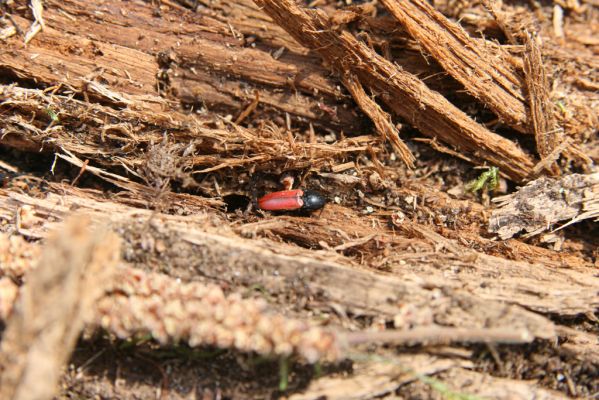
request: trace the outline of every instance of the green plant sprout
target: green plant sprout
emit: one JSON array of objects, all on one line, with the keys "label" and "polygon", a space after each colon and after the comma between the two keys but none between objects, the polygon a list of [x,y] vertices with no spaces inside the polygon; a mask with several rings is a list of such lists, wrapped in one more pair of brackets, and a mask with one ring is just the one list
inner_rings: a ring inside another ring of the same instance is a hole
[{"label": "green plant sprout", "polygon": [[487,171],[483,172],[478,178],[469,182],[466,186],[466,191],[474,193],[484,188],[487,191],[492,191],[496,189],[499,185],[499,167],[490,167]]},{"label": "green plant sprout", "polygon": [[59,122],[59,118],[57,113],[52,109],[48,107],[47,109],[46,107],[46,111],[48,115],[53,122]]},{"label": "green plant sprout", "polygon": [[279,390],[283,392],[287,391],[289,379],[288,381],[289,373],[289,357],[285,356],[281,356],[279,360]]},{"label": "green plant sprout", "polygon": [[564,105],[562,101],[557,101],[556,103],[558,107],[563,114],[566,114],[567,112],[566,106]]}]

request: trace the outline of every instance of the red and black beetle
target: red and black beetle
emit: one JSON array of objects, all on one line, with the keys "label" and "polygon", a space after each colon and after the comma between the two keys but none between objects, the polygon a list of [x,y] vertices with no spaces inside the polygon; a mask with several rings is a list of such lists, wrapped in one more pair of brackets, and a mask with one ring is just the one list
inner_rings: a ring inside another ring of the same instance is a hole
[{"label": "red and black beetle", "polygon": [[304,210],[311,211],[320,209],[325,205],[326,201],[325,197],[321,194],[312,190],[307,190],[298,189],[294,190],[287,190],[269,193],[259,199],[258,200],[259,209],[271,211],[281,211]]}]

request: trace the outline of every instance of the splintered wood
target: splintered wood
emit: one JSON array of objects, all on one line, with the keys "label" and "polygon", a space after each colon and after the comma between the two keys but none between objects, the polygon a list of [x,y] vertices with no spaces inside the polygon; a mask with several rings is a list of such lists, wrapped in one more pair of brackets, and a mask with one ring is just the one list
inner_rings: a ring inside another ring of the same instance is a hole
[{"label": "splintered wood", "polygon": [[488,41],[475,40],[466,33],[461,26],[451,21],[424,0],[382,0],[383,4],[412,37],[418,41],[450,75],[463,84],[467,91],[481,101],[492,110],[508,125],[523,132],[527,132],[527,107],[522,89],[523,85],[522,78],[507,60],[510,56],[498,46]]},{"label": "splintered wood", "polygon": [[398,131],[393,125],[391,121],[391,117],[381,109],[379,105],[367,95],[359,81],[352,74],[348,74],[343,77],[343,82],[345,86],[350,92],[360,107],[369,117],[373,122],[382,138],[388,140],[400,157],[408,167],[413,168],[415,159],[406,145],[399,137]]},{"label": "splintered wood", "polygon": [[[550,103],[547,78],[537,38],[528,33],[526,43],[526,51],[524,57],[524,68],[530,104],[530,120],[531,129],[535,136],[535,140],[538,154],[543,159],[547,158],[555,149],[562,140],[562,131],[556,128],[554,116],[554,106]],[[553,159],[548,161],[551,163],[545,167],[551,174],[556,174],[559,170]]]},{"label": "splintered wood", "polygon": [[[309,48],[316,50],[339,74],[354,74],[362,84],[368,87],[384,101],[388,107],[414,125],[424,134],[435,137],[496,166],[500,167],[501,171],[516,181],[522,181],[530,174],[533,164],[531,158],[516,144],[490,131],[470,118],[438,93],[429,89],[420,79],[380,56],[365,44],[359,41],[350,32],[334,30],[331,22],[323,11],[301,8],[291,0],[255,0],[256,4],[272,17],[280,26],[285,28],[295,39]],[[359,105],[365,102],[358,100]]]}]

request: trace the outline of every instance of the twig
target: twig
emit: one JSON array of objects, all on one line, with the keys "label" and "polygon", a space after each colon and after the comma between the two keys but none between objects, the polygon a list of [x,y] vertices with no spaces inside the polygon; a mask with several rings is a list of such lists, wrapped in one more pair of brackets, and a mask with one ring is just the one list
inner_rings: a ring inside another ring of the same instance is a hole
[{"label": "twig", "polygon": [[361,238],[344,243],[333,248],[333,250],[338,251],[346,250],[347,249],[353,247],[362,245],[368,242],[377,236],[377,234],[371,234]]},{"label": "twig", "polygon": [[256,108],[259,103],[260,98],[259,93],[259,91],[255,91],[255,97],[249,105],[243,111],[237,118],[235,121],[235,124],[239,124],[253,112]]},{"label": "twig", "polygon": [[507,328],[491,328],[487,329],[483,328],[478,329],[450,328],[433,326],[418,328],[406,331],[359,332],[346,333],[343,338],[348,345],[356,345],[366,343],[420,344],[448,344],[453,342],[482,343],[530,343],[535,338],[527,329],[515,330],[511,327]]}]

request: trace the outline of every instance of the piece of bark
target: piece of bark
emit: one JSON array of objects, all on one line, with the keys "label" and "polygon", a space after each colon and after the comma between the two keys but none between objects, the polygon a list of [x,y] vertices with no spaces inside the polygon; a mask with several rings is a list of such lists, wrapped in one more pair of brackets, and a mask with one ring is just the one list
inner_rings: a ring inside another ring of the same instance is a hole
[{"label": "piece of bark", "polygon": [[[561,129],[557,129],[554,117],[554,108],[549,97],[549,87],[541,53],[540,45],[537,38],[528,33],[526,43],[526,49],[524,55],[524,70],[530,108],[530,129],[535,137],[537,151],[541,159],[547,159],[562,140],[562,134]],[[555,161],[551,160],[549,165],[545,167],[550,173],[554,175],[558,173],[559,169]]]},{"label": "piece of bark", "polygon": [[529,183],[515,193],[493,199],[498,204],[498,208],[494,210],[489,221],[489,232],[498,234],[501,239],[510,238],[523,230],[528,238],[554,228],[558,222],[568,221],[565,226],[585,219],[599,218],[599,172],[587,175],[574,174],[555,179],[543,177]]},{"label": "piece of bark", "polygon": [[[424,47],[447,72],[464,85],[467,91],[491,109],[508,125],[523,132],[527,131],[527,109],[522,90],[523,85],[522,78],[506,60],[509,56],[501,47],[493,46],[489,42],[472,39],[458,24],[452,22],[424,0],[382,0],[382,3],[407,31],[413,37]],[[488,49],[493,48],[494,53]]]},{"label": "piece of bark", "polygon": [[302,8],[290,0],[255,0],[257,4],[298,41],[322,55],[335,72],[355,74],[361,83],[380,95],[381,99],[396,113],[406,119],[424,134],[435,137],[496,166],[513,180],[522,181],[531,172],[532,160],[516,144],[488,130],[468,117],[438,93],[430,90],[420,79],[404,71],[377,54],[346,31],[336,31],[327,17],[322,11]]},{"label": "piece of bark", "polygon": [[94,303],[103,293],[103,289],[110,279],[119,256],[119,240],[115,235],[99,232],[89,232],[89,218],[78,216],[66,225],[65,231],[56,232],[47,244],[37,267],[26,276],[27,284],[21,291],[2,338],[0,350],[0,397],[7,399],[50,399],[54,395],[62,368],[68,359],[87,318],[91,316]]},{"label": "piece of bark", "polygon": [[599,364],[599,338],[596,334],[587,332],[564,326],[559,326],[557,330],[560,337],[563,341],[560,346],[560,350],[566,354],[576,358],[582,361],[592,363],[596,365]]}]

